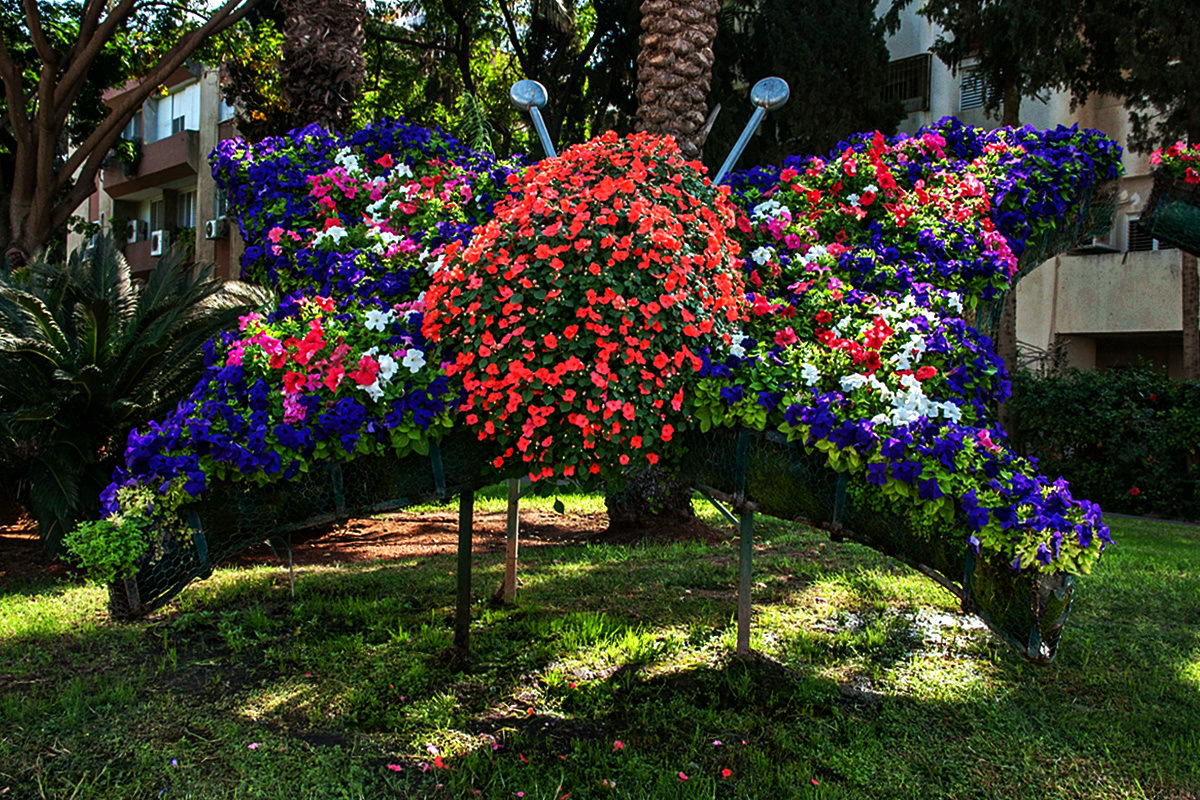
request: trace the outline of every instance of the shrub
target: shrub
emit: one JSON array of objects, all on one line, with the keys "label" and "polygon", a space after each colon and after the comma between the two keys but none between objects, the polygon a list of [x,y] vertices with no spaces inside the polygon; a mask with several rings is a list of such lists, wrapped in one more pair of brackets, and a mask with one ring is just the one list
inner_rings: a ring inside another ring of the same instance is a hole
[{"label": "shrub", "polygon": [[1067,477],[1073,488],[1113,511],[1194,519],[1200,517],[1199,473],[1188,465],[1200,446],[1200,383],[1174,381],[1148,365],[1105,373],[1071,370],[1059,376],[1039,377],[1024,372],[1014,379],[1010,405],[1014,418],[1012,441],[1023,452],[1038,459],[1043,473]]}]

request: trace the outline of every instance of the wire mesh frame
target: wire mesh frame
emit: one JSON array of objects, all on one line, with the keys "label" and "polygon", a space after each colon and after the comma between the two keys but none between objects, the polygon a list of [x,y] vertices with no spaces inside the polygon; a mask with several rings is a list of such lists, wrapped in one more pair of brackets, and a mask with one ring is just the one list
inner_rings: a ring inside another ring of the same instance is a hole
[{"label": "wire mesh frame", "polygon": [[350,462],[326,462],[290,481],[260,486],[226,481],[212,486],[205,501],[183,510],[189,529],[181,536],[163,531],[152,549],[140,560],[136,573],[109,584],[110,612],[115,618],[137,618],[162,607],[194,580],[207,578],[215,565],[249,547],[264,542],[290,551],[290,533],[342,521],[352,516],[380,513],[435,499],[445,499],[480,487],[487,456],[471,435],[452,434],[439,443],[431,443],[428,456],[415,454],[400,458],[381,456],[360,458]]},{"label": "wire mesh frame", "polygon": [[1200,184],[1191,184],[1171,177],[1160,169],[1155,172],[1153,188],[1140,219],[1143,228],[1150,237],[1175,246],[1193,255],[1200,255]]},{"label": "wire mesh frame", "polygon": [[[988,627],[1032,662],[1045,665],[1055,659],[1075,589],[1073,576],[1063,573],[1016,572],[1008,565],[977,557],[965,543],[970,534],[962,515],[950,526],[959,530],[957,538],[952,534],[931,540],[913,532],[903,518],[864,504],[856,507],[850,495],[850,477],[827,466],[823,452],[811,452],[777,432],[720,429],[704,434],[693,432],[686,437],[692,479],[711,502],[715,498],[732,500],[741,514],[744,547],[754,511],[785,519],[805,521],[829,532],[834,540],[850,539],[910,565],[954,594],[962,603],[963,611],[977,615]],[[853,485],[860,493],[876,489],[862,480]],[[748,573],[749,553],[742,554],[742,574]],[[750,594],[739,590],[739,609]]]},{"label": "wire mesh frame", "polygon": [[1108,180],[1093,185],[1084,192],[1078,213],[1027,243],[1011,279],[1009,289],[999,292],[993,299],[980,301],[976,308],[975,328],[995,340],[998,335],[1004,301],[1009,291],[1014,291],[1020,279],[1045,261],[1093,238],[1107,234],[1114,224],[1117,206],[1118,181]]}]

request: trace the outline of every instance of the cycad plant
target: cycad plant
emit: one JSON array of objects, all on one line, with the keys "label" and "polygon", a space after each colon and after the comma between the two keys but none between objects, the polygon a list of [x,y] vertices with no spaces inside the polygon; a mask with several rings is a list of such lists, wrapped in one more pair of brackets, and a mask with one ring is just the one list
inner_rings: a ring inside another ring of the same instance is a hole
[{"label": "cycad plant", "polygon": [[236,324],[239,316],[264,306],[271,298],[264,289],[238,282],[224,282],[213,277],[211,267],[185,264],[181,252],[173,251],[162,257],[145,282],[132,279],[129,266],[109,235],[101,235],[91,249],[73,252],[65,265],[34,258],[27,267],[0,281],[0,439],[15,471],[26,481],[20,494],[37,521],[43,540],[52,552],[59,552],[62,536],[80,520],[95,517],[99,509],[98,494],[107,483],[131,429],[168,413],[197,381],[203,363],[202,346],[213,335]]}]

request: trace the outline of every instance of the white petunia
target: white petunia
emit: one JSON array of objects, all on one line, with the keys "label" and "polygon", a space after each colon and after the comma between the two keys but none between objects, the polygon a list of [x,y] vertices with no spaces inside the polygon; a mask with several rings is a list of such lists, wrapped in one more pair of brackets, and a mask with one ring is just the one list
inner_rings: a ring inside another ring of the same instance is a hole
[{"label": "white petunia", "polygon": [[745,348],[738,342],[734,342],[729,349],[730,354],[738,358],[743,358],[745,355]]},{"label": "white petunia", "polygon": [[814,386],[820,381],[821,375],[819,371],[814,365],[804,362],[801,366],[801,376],[808,386]]},{"label": "white petunia", "polygon": [[378,376],[381,381],[385,383],[389,382],[398,370],[399,366],[396,360],[391,355],[383,355],[378,358],[379,370]]},{"label": "white petunia", "polygon": [[424,353],[418,349],[414,348],[409,348],[405,353],[402,363],[406,367],[414,374],[424,367],[426,362]]},{"label": "white petunia", "polygon": [[772,250],[765,246],[761,246],[750,253],[751,259],[760,265],[766,264],[771,258],[773,254]]},{"label": "white petunia", "polygon": [[394,318],[393,312],[390,309],[383,313],[376,309],[372,309],[366,312],[364,324],[367,329],[380,332],[384,331],[386,327],[393,322]]},{"label": "white petunia", "polygon": [[866,376],[858,373],[853,373],[842,378],[840,382],[843,391],[847,392],[851,392],[867,384],[868,380]]},{"label": "white petunia", "polygon": [[384,393],[382,388],[378,379],[370,385],[360,387],[370,396],[373,401],[378,402],[383,397]]}]

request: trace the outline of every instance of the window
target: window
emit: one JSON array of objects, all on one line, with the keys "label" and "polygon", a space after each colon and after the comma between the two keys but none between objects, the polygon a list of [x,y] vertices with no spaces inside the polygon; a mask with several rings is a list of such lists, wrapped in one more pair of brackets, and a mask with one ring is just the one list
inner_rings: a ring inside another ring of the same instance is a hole
[{"label": "window", "polygon": [[150,230],[162,230],[164,227],[164,201],[160,199],[150,202]]},{"label": "window", "polygon": [[180,133],[185,129],[186,117],[184,116],[180,116],[172,118],[172,129],[171,131],[172,135]]},{"label": "window", "polygon": [[138,140],[143,138],[143,112],[139,109],[126,126],[122,134],[122,138],[129,141]]},{"label": "window", "polygon": [[176,205],[176,225],[180,228],[194,228],[196,217],[196,191],[193,190],[180,193],[177,198]]},{"label": "window", "polygon": [[888,66],[884,91],[884,99],[889,102],[896,101],[901,102],[906,113],[930,110],[930,78],[931,54],[926,53],[915,56],[890,62]]},{"label": "window", "polygon": [[1165,243],[1153,238],[1137,218],[1130,218],[1128,222],[1126,242],[1126,250],[1130,252],[1138,252],[1174,249],[1172,245]]},{"label": "window", "polygon": [[963,67],[960,91],[960,110],[968,110],[984,107],[990,99],[984,74],[972,67]]}]

